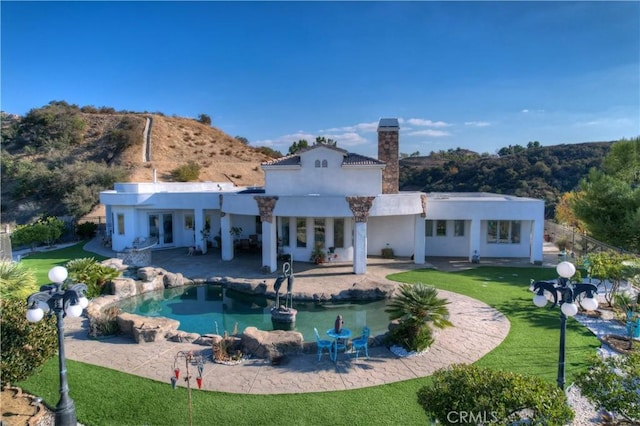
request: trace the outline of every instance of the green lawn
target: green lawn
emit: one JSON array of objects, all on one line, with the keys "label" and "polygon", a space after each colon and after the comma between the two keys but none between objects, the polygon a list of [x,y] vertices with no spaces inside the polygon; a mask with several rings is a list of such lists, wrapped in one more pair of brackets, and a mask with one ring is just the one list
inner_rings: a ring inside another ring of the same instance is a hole
[{"label": "green lawn", "polygon": [[[302,394],[276,395],[243,395],[204,391],[193,391],[193,425],[227,424],[232,425],[279,425],[285,423],[293,425],[426,425],[429,421],[417,402],[416,391],[430,381],[429,377],[413,380],[357,390]],[[550,279],[556,274],[553,269],[531,268],[480,267],[469,271],[450,273],[427,270],[412,271],[391,275],[392,279],[403,282],[419,282],[470,296],[493,306],[507,316],[511,324],[510,333],[504,342],[476,363],[482,366],[540,376],[555,383],[557,367],[559,332],[559,311],[536,308],[532,302],[532,293],[528,292],[529,279]],[[71,395],[75,402],[79,421],[86,425],[189,425],[186,389],[173,390],[170,385],[79,362],[68,361],[69,380]],[[574,320],[569,320],[567,335],[567,384],[571,382],[577,371],[586,368],[586,359],[599,345],[596,338]],[[58,401],[58,365],[55,357],[47,363],[41,372],[18,385],[27,391],[40,396],[52,407]],[[36,254],[24,259],[30,266],[40,268],[45,280],[48,268],[72,258],[96,256],[82,252],[79,245],[56,253]]]}]

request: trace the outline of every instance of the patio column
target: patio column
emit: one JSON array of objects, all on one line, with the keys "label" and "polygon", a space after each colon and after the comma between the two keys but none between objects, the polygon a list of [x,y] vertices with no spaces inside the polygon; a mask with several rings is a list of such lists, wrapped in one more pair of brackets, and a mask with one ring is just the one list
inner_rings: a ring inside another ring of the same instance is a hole
[{"label": "patio column", "polygon": [[469,250],[468,258],[469,262],[472,262],[474,253],[477,253],[479,257],[483,254],[480,252],[481,230],[481,219],[471,219],[470,223]]},{"label": "patio column", "polygon": [[225,213],[221,211],[221,254],[222,260],[232,260],[234,256],[233,240],[230,233],[231,227],[231,221],[230,214]]},{"label": "patio column", "polygon": [[204,237],[204,229],[205,225],[204,216],[204,210],[200,209],[194,209],[194,224],[195,236],[196,248],[199,246],[201,249],[203,254],[206,254],[207,250],[207,243]]},{"label": "patio column", "polygon": [[414,236],[414,264],[425,264],[425,217],[422,215],[416,215],[414,221],[415,219]]},{"label": "patio column", "polygon": [[354,216],[355,221],[354,238],[354,249],[353,272],[356,274],[366,274],[367,240],[367,223],[369,212],[375,197],[371,196],[369,197],[345,197]]},{"label": "patio column", "polygon": [[424,194],[420,194],[422,213],[415,216],[414,237],[414,264],[425,264],[425,256],[426,234],[425,236],[427,205],[427,195],[423,193]]},{"label": "patio column", "polygon": [[530,253],[530,263],[537,265],[541,265],[543,262],[543,248],[544,220],[531,220]]},{"label": "patio column", "polygon": [[273,214],[278,198],[277,196],[254,196],[258,206],[262,225],[262,266],[268,266],[271,272],[275,272],[277,269],[277,228]]}]

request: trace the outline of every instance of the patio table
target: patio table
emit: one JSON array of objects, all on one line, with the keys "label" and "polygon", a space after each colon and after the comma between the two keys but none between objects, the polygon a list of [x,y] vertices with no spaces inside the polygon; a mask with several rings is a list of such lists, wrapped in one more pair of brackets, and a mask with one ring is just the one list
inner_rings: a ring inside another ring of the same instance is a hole
[{"label": "patio table", "polygon": [[[334,339],[333,345],[334,351],[332,355],[332,359],[335,363],[337,360],[338,349],[342,349],[346,350],[347,343],[346,341],[351,337],[352,333],[350,329],[344,328],[341,329],[340,332],[336,332],[334,328],[330,328],[332,329],[327,330],[326,334],[330,337]],[[343,343],[340,342],[343,341]]]}]

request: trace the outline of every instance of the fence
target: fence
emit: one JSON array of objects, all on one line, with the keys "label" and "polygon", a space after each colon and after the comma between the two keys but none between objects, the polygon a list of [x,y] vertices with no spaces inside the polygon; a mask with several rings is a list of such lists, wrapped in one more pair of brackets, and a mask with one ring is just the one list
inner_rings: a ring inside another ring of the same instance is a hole
[{"label": "fence", "polygon": [[565,245],[568,252],[573,253],[577,256],[581,257],[591,253],[598,253],[606,251],[612,251],[620,253],[635,254],[616,247],[606,244],[596,240],[573,227],[569,227],[549,221],[545,221],[545,241],[552,242],[558,246]]}]

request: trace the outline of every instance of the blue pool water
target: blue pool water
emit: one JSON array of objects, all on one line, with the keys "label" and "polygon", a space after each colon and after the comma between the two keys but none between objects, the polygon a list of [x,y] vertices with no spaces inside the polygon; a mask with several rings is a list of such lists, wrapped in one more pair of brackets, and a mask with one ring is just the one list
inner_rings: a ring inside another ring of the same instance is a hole
[{"label": "blue pool water", "polygon": [[[262,297],[248,295],[216,285],[203,285],[169,289],[148,293],[121,301],[120,306],[122,311],[151,317],[160,316],[174,319],[180,322],[179,330],[201,334],[213,333],[222,335],[225,331],[232,334],[236,323],[240,334],[246,327],[254,326],[262,330],[271,330],[279,328],[272,323],[270,310],[276,302]],[[359,335],[364,325],[370,326],[373,335],[383,334],[387,329],[389,318],[385,310],[386,300],[362,303],[356,302],[340,304],[318,304],[311,302],[293,302],[293,306],[298,312],[293,329],[302,333],[305,341],[315,341],[313,328],[317,327],[322,338],[327,338],[326,331],[333,327],[337,315],[343,315],[344,327],[352,330],[354,336]],[[281,297],[281,305],[285,301]]]}]

